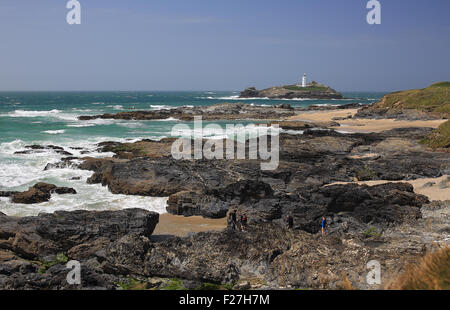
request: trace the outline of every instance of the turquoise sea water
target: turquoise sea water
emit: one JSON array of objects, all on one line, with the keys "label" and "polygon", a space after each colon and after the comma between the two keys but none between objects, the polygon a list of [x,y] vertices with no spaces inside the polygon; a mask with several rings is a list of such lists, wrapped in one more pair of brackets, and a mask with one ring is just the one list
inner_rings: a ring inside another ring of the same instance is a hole
[{"label": "turquoise sea water", "polygon": [[[238,92],[205,92],[20,92],[0,92],[0,191],[13,190],[24,190],[39,181],[49,182],[61,186],[70,186],[78,191],[78,195],[53,195],[51,201],[37,205],[12,205],[7,198],[0,198],[0,212],[12,215],[32,215],[41,212],[52,212],[56,210],[92,209],[97,210],[138,207],[165,213],[166,198],[132,197],[121,195],[113,195],[105,188],[100,185],[87,185],[86,180],[92,172],[67,168],[43,171],[46,164],[59,161],[62,156],[51,150],[36,154],[20,155],[13,153],[25,150],[25,145],[36,144],[46,145],[50,144],[62,146],[75,156],[89,156],[98,157],[112,155],[95,153],[96,143],[104,141],[133,141],[141,139],[159,139],[170,136],[171,128],[180,121],[173,119],[153,121],[103,120],[80,121],[76,118],[81,115],[91,115],[124,111],[169,109],[180,106],[196,106],[209,105],[226,102],[244,102],[257,105],[274,105],[287,102],[295,107],[303,107],[315,104],[331,105],[358,102],[365,104],[377,101],[385,94],[357,92],[343,94],[348,100],[295,100],[237,99]],[[88,153],[80,154],[79,147],[87,149]],[[73,177],[81,177],[81,180],[72,180]]]}]

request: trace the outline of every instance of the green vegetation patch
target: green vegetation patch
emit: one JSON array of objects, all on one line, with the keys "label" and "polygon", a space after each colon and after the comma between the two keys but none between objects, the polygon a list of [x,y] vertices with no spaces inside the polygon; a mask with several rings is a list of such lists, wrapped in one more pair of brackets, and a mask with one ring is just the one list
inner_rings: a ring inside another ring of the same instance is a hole
[{"label": "green vegetation patch", "polygon": [[179,279],[174,278],[170,279],[167,285],[159,289],[164,290],[187,290],[183,285],[183,281],[180,279]]},{"label": "green vegetation patch", "polygon": [[450,89],[450,82],[439,82],[437,83],[433,84],[429,87],[449,87]]},{"label": "green vegetation patch", "polygon": [[316,86],[300,87],[296,85],[289,85],[287,86],[283,86],[284,89],[294,91],[325,91],[329,89],[326,87]]},{"label": "green vegetation patch", "polygon": [[58,255],[57,253],[55,260],[53,261],[42,261],[41,263],[41,267],[38,272],[41,274],[45,273],[49,268],[58,264],[63,264],[68,262],[68,257],[63,253],[59,253]]},{"label": "green vegetation patch", "polygon": [[147,283],[131,278],[130,278],[125,281],[121,282],[118,283],[119,288],[122,290],[144,290],[148,289],[148,287]]},{"label": "green vegetation patch", "polygon": [[450,114],[450,82],[441,82],[432,85],[424,89],[409,90],[405,91],[395,92],[385,96],[382,101],[378,104],[376,106],[393,109],[413,109],[425,112],[444,114],[443,116],[447,118]]},{"label": "green vegetation patch", "polygon": [[204,283],[199,287],[195,290],[232,290],[234,285],[235,284],[219,284],[211,283],[205,282],[207,283]]},{"label": "green vegetation patch", "polygon": [[450,148],[450,120],[441,125],[428,136],[424,139],[420,141],[422,143],[434,149],[439,148]]},{"label": "green vegetation patch", "polygon": [[377,232],[376,228],[372,227],[371,227],[368,229],[363,233],[364,237],[368,238],[371,237],[381,237],[382,234]]}]

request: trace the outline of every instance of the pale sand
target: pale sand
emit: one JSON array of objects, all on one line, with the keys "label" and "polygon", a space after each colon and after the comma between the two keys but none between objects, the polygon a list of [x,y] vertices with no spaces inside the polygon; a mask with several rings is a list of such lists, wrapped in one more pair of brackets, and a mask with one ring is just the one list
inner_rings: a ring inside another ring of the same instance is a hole
[{"label": "pale sand", "polygon": [[[415,180],[405,181],[388,181],[384,180],[376,181],[370,181],[348,182],[338,182],[330,184],[324,186],[329,186],[337,184],[350,184],[348,183],[365,184],[370,186],[388,183],[396,183],[403,182],[410,183],[414,188],[415,193],[424,195],[428,197],[430,201],[436,200],[440,200],[444,201],[446,200],[450,200],[450,188],[443,189],[439,188],[439,183],[446,180],[450,175],[446,175],[438,178],[424,178]],[[428,187],[424,187],[425,184],[430,182],[436,183],[433,185]]]},{"label": "pale sand", "polygon": [[[424,127],[437,128],[447,120],[414,121],[398,121],[391,119],[349,119],[347,120],[341,120],[335,121],[341,125],[340,127],[331,127],[336,130],[348,132],[379,132],[396,128],[419,127]],[[344,117],[357,114],[358,109],[348,109],[346,110],[320,111],[316,111],[301,113],[291,117],[287,120],[297,120],[317,122],[321,122],[332,121],[333,118],[338,117]]]},{"label": "pale sand", "polygon": [[198,216],[189,217],[170,215],[172,214],[160,214],[159,218],[159,222],[154,231],[153,235],[174,235],[182,237],[191,232],[197,233],[207,231],[220,231],[226,228],[227,224],[226,218],[220,219],[208,219]]}]

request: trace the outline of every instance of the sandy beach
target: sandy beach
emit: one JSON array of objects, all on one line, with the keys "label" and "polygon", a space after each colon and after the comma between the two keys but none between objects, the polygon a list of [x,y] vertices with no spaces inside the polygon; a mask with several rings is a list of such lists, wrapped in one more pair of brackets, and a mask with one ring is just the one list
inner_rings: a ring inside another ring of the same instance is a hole
[{"label": "sandy beach", "polygon": [[414,193],[421,194],[427,196],[430,201],[437,200],[441,200],[443,201],[450,200],[450,183],[449,181],[450,175],[445,175],[438,178],[424,178],[408,181],[391,181],[383,180],[369,181],[347,182],[338,182],[326,185],[329,186],[339,184],[348,184],[350,183],[363,184],[371,186],[388,183],[395,183],[406,182],[411,184],[414,188]]},{"label": "sandy beach", "polygon": [[198,216],[187,217],[181,216],[172,215],[167,213],[168,214],[161,214],[159,218],[159,222],[153,234],[156,235],[174,235],[182,237],[191,232],[197,233],[207,231],[219,231],[225,229],[227,225],[225,218],[221,219],[209,219]]},{"label": "sandy beach", "polygon": [[[341,125],[338,127],[334,127],[334,129],[345,132],[361,132],[365,133],[372,132],[380,132],[396,128],[421,127],[437,128],[447,120],[414,121],[408,121],[389,119],[348,119],[335,121]],[[355,115],[358,110],[356,109],[347,109],[349,110],[326,111],[316,111],[301,113],[295,116],[288,118],[288,120],[308,121],[315,122],[322,122],[333,121],[333,118],[341,118]]]}]

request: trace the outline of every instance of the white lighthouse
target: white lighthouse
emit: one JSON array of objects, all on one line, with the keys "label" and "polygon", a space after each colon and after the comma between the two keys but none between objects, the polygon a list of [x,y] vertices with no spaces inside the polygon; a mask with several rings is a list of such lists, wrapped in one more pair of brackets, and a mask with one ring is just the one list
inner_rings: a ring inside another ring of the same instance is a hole
[{"label": "white lighthouse", "polygon": [[302,79],[302,86],[304,89],[307,85],[306,84],[306,73],[304,73]]}]

